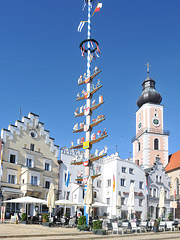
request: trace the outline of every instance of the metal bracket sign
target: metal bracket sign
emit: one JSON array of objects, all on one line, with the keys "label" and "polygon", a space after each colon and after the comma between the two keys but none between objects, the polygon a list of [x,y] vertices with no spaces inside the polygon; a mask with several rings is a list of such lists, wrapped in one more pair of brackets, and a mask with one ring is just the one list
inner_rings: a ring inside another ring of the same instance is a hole
[{"label": "metal bracket sign", "polygon": [[89,147],[89,141],[85,141],[87,142],[83,142],[83,149],[88,149]]}]

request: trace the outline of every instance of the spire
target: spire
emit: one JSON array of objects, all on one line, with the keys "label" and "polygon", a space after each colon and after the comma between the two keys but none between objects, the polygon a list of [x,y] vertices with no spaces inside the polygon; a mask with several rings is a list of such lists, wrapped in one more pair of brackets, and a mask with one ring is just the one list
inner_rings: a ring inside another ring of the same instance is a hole
[{"label": "spire", "polygon": [[162,100],[161,94],[157,92],[155,88],[155,82],[152,77],[151,79],[149,76],[149,69],[151,66],[148,61],[146,65],[147,67],[147,77],[142,84],[143,88],[141,95],[137,101],[137,106],[140,108],[143,104],[147,103],[160,104]]}]

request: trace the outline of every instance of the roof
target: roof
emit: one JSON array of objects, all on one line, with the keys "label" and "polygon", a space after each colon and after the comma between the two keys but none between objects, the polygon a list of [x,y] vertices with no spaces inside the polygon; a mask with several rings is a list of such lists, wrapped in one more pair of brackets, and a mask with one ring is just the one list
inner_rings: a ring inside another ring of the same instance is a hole
[{"label": "roof", "polygon": [[169,171],[176,170],[174,169],[180,168],[180,150],[174,153],[169,156],[169,162],[165,169],[167,173],[168,170]]}]

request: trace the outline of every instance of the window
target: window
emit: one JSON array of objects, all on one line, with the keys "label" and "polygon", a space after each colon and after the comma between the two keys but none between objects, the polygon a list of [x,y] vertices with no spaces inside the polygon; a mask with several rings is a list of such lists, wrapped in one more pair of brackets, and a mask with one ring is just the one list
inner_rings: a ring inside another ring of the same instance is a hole
[{"label": "window", "polygon": [[16,162],[16,155],[10,154],[10,162],[15,164]]},{"label": "window", "polygon": [[47,171],[52,171],[51,165],[52,167],[52,161],[48,159],[45,159],[44,162],[44,170]]},{"label": "window", "polygon": [[33,185],[37,186],[38,184],[38,180],[37,176],[31,176],[31,185]]},{"label": "window", "polygon": [[69,200],[70,198],[70,192],[67,192],[66,195],[66,200]]},{"label": "window", "polygon": [[159,141],[156,137],[154,140],[154,150],[159,150]]},{"label": "window", "polygon": [[165,199],[167,199],[167,191],[165,191]]},{"label": "window", "polygon": [[134,169],[130,168],[129,167],[129,172],[130,174],[134,174]]},{"label": "window", "polygon": [[121,177],[121,186],[125,186],[125,179],[122,179]]},{"label": "window", "polygon": [[12,184],[16,184],[15,183],[16,176],[14,175],[10,175],[9,173],[8,178],[8,183]]},{"label": "window", "polygon": [[139,182],[139,189],[143,189],[143,182]]},{"label": "window", "polygon": [[66,179],[67,175],[65,172],[64,176],[64,180],[66,183]]},{"label": "window", "polygon": [[125,173],[126,173],[126,167],[122,167],[122,172]]},{"label": "window", "polygon": [[101,188],[101,180],[97,180],[97,187],[100,188]]},{"label": "window", "polygon": [[50,171],[50,167],[49,163],[45,162],[45,169],[46,171]]},{"label": "window", "polygon": [[156,197],[156,191],[157,193],[156,189],[153,189],[153,197]]},{"label": "window", "polygon": [[134,180],[130,180],[130,184],[136,182]]},{"label": "window", "polygon": [[97,192],[93,192],[93,197],[94,199],[97,198]]},{"label": "window", "polygon": [[158,182],[158,175],[156,175],[156,182]]},{"label": "window", "polygon": [[45,181],[45,188],[48,189],[50,188],[50,181]]},{"label": "window", "polygon": [[139,141],[138,143],[138,153],[140,151],[141,147],[141,145]]},{"label": "window", "polygon": [[121,197],[121,205],[125,205],[125,198],[123,197]]},{"label": "window", "polygon": [[30,146],[30,150],[33,151],[34,151],[34,146],[36,145],[32,144]]},{"label": "window", "polygon": [[143,206],[143,199],[139,199],[139,206]]},{"label": "window", "polygon": [[107,187],[111,187],[111,179],[108,179],[107,182]]},{"label": "window", "polygon": [[32,159],[27,158],[26,161],[26,166],[28,167],[32,167]]},{"label": "window", "polygon": [[106,198],[106,201],[107,205],[110,205],[110,198]]},{"label": "window", "polygon": [[149,188],[149,195],[151,198],[152,194],[152,188]]},{"label": "window", "polygon": [[179,179],[177,177],[176,182],[176,195],[179,195]]}]

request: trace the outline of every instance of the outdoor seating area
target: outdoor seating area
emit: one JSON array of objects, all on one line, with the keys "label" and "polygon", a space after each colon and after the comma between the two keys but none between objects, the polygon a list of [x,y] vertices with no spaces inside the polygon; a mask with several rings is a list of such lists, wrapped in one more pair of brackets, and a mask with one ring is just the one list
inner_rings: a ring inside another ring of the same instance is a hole
[{"label": "outdoor seating area", "polygon": [[114,220],[110,219],[108,220],[103,220],[102,226],[104,230],[106,230],[108,234],[123,234],[134,233],[151,232],[155,232],[174,231],[179,231],[180,229],[180,224],[176,221],[159,221],[157,226],[154,220],[148,221],[143,221],[139,222],[126,220]]}]

